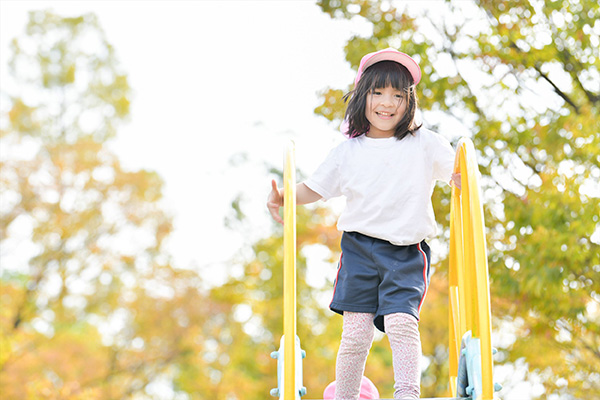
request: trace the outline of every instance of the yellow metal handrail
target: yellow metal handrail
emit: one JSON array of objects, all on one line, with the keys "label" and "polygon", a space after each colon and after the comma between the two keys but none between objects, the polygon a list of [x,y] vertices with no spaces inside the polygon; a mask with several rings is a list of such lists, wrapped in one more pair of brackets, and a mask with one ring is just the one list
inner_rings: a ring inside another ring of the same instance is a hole
[{"label": "yellow metal handrail", "polygon": [[296,400],[295,385],[296,367],[295,363],[296,357],[295,351],[296,325],[296,207],[296,183],[295,162],[294,145],[291,141],[286,150],[284,165],[284,328],[284,352],[285,356],[284,363],[284,400]]},{"label": "yellow metal handrail", "polygon": [[464,138],[459,143],[455,159],[454,172],[461,172],[461,190],[453,186],[452,193],[450,228],[449,279],[449,296],[450,300],[449,323],[450,337],[449,341],[450,357],[450,388],[452,393],[456,393],[457,386],[458,366],[461,348],[461,339],[466,332],[471,331],[471,338],[479,339],[481,360],[481,393],[472,394],[475,400],[492,400],[494,391],[491,337],[491,314],[483,208],[480,200],[479,173],[473,144],[471,140]]}]

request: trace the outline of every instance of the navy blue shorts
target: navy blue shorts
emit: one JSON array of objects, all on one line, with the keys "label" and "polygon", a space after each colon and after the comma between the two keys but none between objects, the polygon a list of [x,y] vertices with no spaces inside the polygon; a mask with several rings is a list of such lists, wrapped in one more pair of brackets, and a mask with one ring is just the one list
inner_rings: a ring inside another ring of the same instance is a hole
[{"label": "navy blue shorts", "polygon": [[430,261],[430,247],[424,242],[406,246],[396,246],[387,241],[370,237],[356,232],[343,232],[341,244],[342,253],[335,282],[333,298],[330,306],[331,310],[340,314],[345,311],[375,314],[374,324],[380,331],[384,332],[383,316],[394,313],[404,313],[412,315],[418,320],[421,307],[429,285]]}]

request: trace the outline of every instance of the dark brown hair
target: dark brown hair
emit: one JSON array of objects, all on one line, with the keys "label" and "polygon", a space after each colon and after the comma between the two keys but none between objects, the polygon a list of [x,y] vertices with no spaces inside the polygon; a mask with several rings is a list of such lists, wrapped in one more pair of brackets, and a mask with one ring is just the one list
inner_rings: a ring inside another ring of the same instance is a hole
[{"label": "dark brown hair", "polygon": [[418,104],[414,81],[408,70],[402,65],[393,61],[382,61],[372,65],[365,70],[355,89],[344,96],[344,100],[349,103],[346,110],[345,118],[348,123],[348,129],[345,133],[348,137],[353,138],[368,133],[370,128],[370,124],[365,115],[367,98],[375,89],[385,88],[390,85],[405,94],[402,100],[406,103],[405,113],[396,127],[394,135],[399,141],[409,134],[412,134],[422,126],[420,125],[415,125],[415,114]]}]

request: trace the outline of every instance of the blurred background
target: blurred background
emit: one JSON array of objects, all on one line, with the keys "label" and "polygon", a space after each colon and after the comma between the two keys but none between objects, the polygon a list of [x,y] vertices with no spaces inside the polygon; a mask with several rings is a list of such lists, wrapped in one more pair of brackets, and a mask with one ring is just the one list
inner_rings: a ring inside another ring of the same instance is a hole
[{"label": "blurred background", "polygon": [[[311,174],[333,146],[345,139],[338,129],[344,112],[343,95],[350,90],[359,60],[366,53],[392,46],[412,55],[421,65],[424,80],[418,85],[422,123],[455,143],[464,135],[474,140],[481,170],[491,287],[496,380],[504,385],[500,399],[587,399],[600,397],[600,6],[594,0],[534,1],[244,1],[1,1],[0,6],[0,391],[3,399],[265,399],[276,384],[276,362],[268,356],[278,345],[282,330],[282,229],[269,218],[265,205],[271,178],[281,182],[283,149],[290,139],[295,142],[299,179]],[[327,310],[339,255],[339,236],[334,223],[344,200],[298,207],[298,334],[306,351],[304,382],[310,398],[319,398],[333,377],[342,319]],[[448,396],[447,269],[449,186],[439,185],[433,196],[440,234],[431,241],[435,265],[420,325],[423,346],[422,396]],[[392,360],[386,336],[377,335],[365,372],[384,397],[393,397]]]}]

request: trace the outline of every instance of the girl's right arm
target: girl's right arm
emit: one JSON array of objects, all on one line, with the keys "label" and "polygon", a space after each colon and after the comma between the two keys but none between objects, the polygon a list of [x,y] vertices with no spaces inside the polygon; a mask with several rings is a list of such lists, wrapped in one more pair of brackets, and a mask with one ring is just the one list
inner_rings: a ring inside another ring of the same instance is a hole
[{"label": "girl's right arm", "polygon": [[[283,220],[279,214],[279,208],[283,206],[284,199],[283,189],[279,189],[275,180],[272,180],[272,189],[268,197],[267,206],[274,220],[282,224],[283,224]],[[303,183],[298,183],[296,186],[296,203],[299,205],[312,203],[322,198],[322,196],[310,189]]]}]

